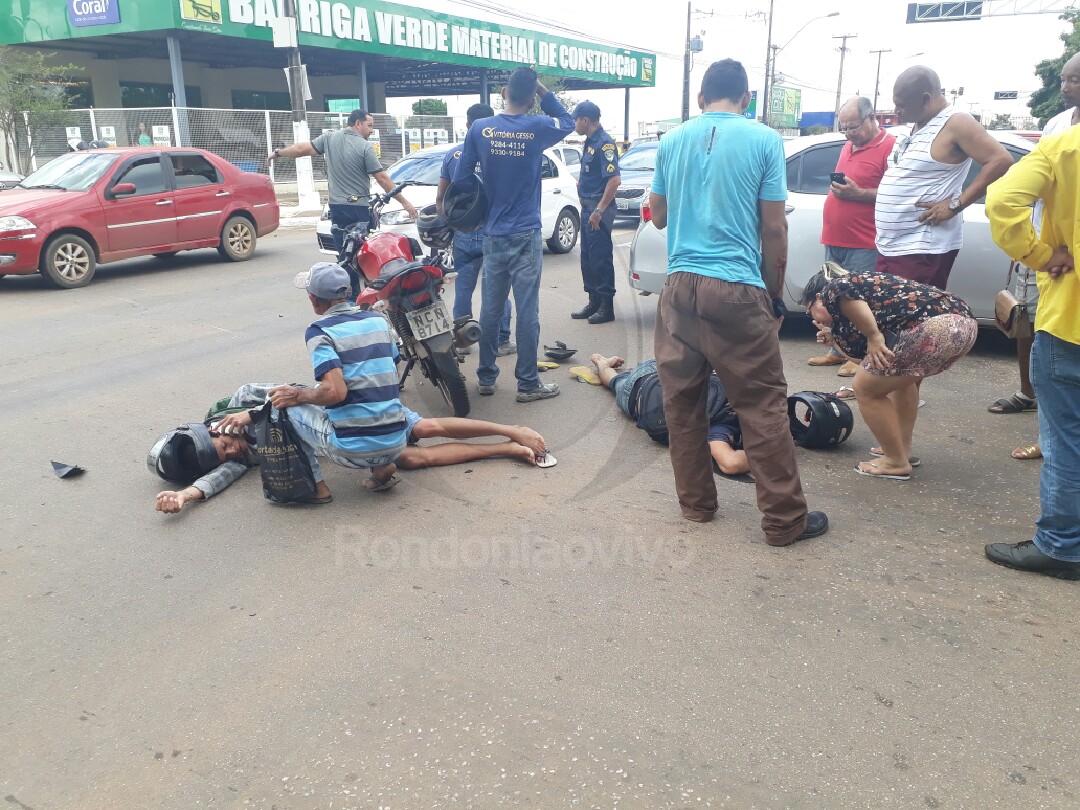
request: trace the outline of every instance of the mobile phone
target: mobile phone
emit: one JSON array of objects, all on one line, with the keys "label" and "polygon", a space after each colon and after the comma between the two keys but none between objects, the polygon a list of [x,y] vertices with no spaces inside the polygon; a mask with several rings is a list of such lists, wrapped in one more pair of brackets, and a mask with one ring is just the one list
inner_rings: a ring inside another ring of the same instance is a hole
[{"label": "mobile phone", "polygon": [[885,341],[885,345],[890,351],[894,349],[899,337],[898,333],[892,330],[883,330],[882,334],[883,334]]},{"label": "mobile phone", "polygon": [[832,183],[845,184],[846,181],[845,174],[841,172],[831,172],[830,175],[830,179]]}]

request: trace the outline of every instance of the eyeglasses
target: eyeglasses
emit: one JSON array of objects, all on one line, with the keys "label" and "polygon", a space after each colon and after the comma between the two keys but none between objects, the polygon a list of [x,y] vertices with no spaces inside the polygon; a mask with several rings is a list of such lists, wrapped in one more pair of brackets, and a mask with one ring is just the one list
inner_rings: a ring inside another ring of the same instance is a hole
[{"label": "eyeglasses", "polygon": [[864,116],[855,124],[847,126],[839,126],[839,132],[847,134],[856,131],[863,125],[869,116]]},{"label": "eyeglasses", "polygon": [[898,164],[900,160],[911,143],[912,137],[909,135],[903,137],[898,140],[891,155],[892,161],[894,165]]}]

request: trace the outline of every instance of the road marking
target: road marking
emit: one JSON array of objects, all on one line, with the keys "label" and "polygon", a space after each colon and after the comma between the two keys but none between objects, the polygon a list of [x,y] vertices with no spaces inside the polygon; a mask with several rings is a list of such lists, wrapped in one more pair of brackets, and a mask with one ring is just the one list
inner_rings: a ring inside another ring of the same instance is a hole
[{"label": "road marking", "polygon": [[229,330],[215,326],[211,325],[211,328],[217,329],[217,330],[232,334],[237,334],[231,330]]}]

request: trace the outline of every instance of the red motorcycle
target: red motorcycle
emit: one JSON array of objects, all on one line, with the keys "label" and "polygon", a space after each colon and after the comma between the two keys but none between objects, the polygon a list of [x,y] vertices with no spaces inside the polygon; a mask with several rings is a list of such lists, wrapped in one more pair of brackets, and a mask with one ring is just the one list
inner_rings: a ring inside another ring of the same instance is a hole
[{"label": "red motorcycle", "polygon": [[384,194],[371,196],[369,206],[371,222],[353,225],[345,235],[341,264],[359,273],[366,285],[356,298],[359,307],[383,313],[397,334],[400,353],[406,363],[398,384],[401,388],[415,364],[441,393],[456,417],[468,416],[470,406],[466,383],[459,366],[465,361],[460,350],[478,342],[481,332],[479,324],[473,319],[464,318],[455,323],[442,296],[445,285],[452,282],[456,274],[447,270],[443,254],[449,250],[452,232],[432,206],[422,209],[418,229],[424,242],[433,250],[428,256],[417,241],[393,232],[369,233],[369,225],[378,223],[381,210],[390,199],[412,183],[406,182]]}]

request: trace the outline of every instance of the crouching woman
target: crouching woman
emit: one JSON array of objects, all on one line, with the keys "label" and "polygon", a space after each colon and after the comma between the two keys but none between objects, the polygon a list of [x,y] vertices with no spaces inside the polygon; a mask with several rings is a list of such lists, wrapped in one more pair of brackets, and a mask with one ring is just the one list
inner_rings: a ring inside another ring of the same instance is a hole
[{"label": "crouching woman", "polygon": [[970,308],[963,300],[936,287],[881,273],[852,274],[829,280],[820,272],[809,281],[800,300],[819,330],[818,342],[835,346],[848,357],[861,363],[852,383],[862,416],[880,445],[869,452],[876,459],[859,463],[855,470],[863,475],[907,481],[912,470],[912,437],[918,411],[920,385],[923,379],[943,372],[971,350],[977,335],[977,323]]}]

